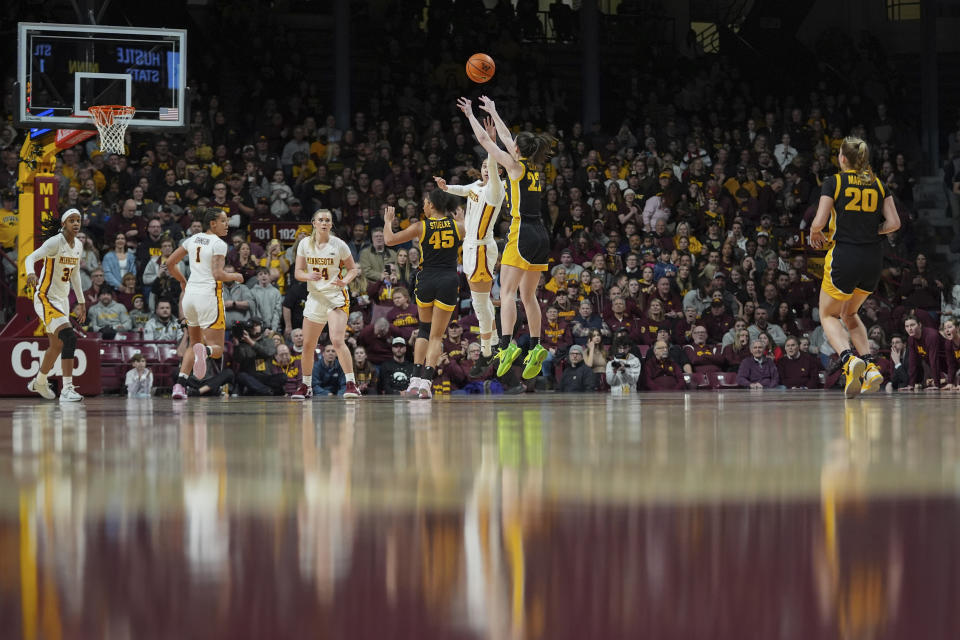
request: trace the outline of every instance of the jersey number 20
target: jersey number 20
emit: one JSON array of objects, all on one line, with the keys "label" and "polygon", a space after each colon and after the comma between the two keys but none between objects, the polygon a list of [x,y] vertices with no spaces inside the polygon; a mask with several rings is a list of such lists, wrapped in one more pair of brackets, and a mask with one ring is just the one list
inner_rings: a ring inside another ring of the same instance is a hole
[{"label": "jersey number 20", "polygon": [[851,200],[847,205],[847,210],[853,211],[874,212],[877,210],[878,198],[878,194],[876,190],[872,189],[859,189],[852,187],[848,187],[845,191],[845,196]]},{"label": "jersey number 20", "polygon": [[434,231],[431,235],[428,241],[433,247],[434,249],[447,248],[453,247],[455,242],[453,231],[449,229],[441,231]]}]

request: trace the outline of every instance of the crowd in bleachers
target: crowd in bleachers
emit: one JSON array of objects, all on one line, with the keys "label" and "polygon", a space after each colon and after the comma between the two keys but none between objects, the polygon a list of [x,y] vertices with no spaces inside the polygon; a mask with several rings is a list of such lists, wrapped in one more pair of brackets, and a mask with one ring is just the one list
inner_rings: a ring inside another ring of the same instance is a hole
[{"label": "crowd in bleachers", "polygon": [[[836,152],[844,135],[857,135],[871,143],[873,168],[897,201],[904,228],[881,241],[885,259],[881,286],[860,311],[890,388],[954,385],[960,338],[951,322],[960,290],[935,271],[911,234],[913,177],[895,116],[884,104],[867,104],[823,83],[783,96],[764,95],[759,86],[731,82],[740,72],[728,62],[714,61],[713,71],[630,77],[634,99],[624,117],[583,126],[568,114],[560,82],[533,82],[504,63],[499,81],[488,87],[506,120],[518,128],[545,130],[559,140],[547,167],[542,213],[552,237],[551,267],[537,293],[544,309],[543,343],[551,352],[538,386],[564,391],[754,387],[810,388],[837,385],[836,356],[822,335],[817,312],[822,255],[809,251],[805,241],[824,177],[837,171]],[[386,87],[409,80],[404,91],[382,92],[342,123],[316,103],[308,83],[290,83],[276,93],[253,96],[248,114],[232,121],[215,96],[195,95],[190,134],[175,136],[127,132],[127,156],[100,154],[94,141],[63,152],[57,162],[62,207],[77,207],[83,214],[85,324],[75,328],[103,339],[182,343],[184,330],[177,317],[180,288],[164,261],[186,237],[200,231],[199,214],[208,207],[222,208],[229,218],[227,269],[244,274],[245,282],[224,284],[228,353],[224,367],[210,367],[216,385],[197,380],[196,393],[284,394],[299,381],[305,285],[291,277],[296,245],[309,230],[309,216],[319,208],[330,209],[363,274],[350,284],[349,338],[359,384],[366,393],[395,393],[407,388],[417,314],[411,295],[419,261],[418,245],[384,246],[382,207],[396,206],[400,228],[422,216],[422,195],[435,187],[434,175],[461,184],[483,158],[452,98],[468,88],[453,71],[412,78],[399,69],[418,44],[391,40],[392,60],[385,63]],[[450,328],[434,393],[523,391],[518,375],[497,381],[479,359],[478,327],[463,276],[461,306]],[[313,373],[315,394],[342,394],[344,379],[332,350],[322,348]],[[927,328],[939,334],[937,361],[917,349]],[[4,208],[13,208],[15,183],[0,171]],[[2,165],[15,166],[18,141],[3,151]],[[522,348],[528,342],[521,306],[517,332]],[[498,242],[506,239],[507,211],[496,226]],[[509,35],[494,47],[509,59]],[[918,319],[917,337],[908,334],[910,320]]]}]

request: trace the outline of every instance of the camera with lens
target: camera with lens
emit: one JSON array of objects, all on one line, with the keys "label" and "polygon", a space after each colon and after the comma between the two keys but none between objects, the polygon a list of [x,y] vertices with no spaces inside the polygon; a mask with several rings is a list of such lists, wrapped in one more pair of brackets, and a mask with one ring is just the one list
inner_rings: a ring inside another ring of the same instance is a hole
[{"label": "camera with lens", "polygon": [[625,365],[625,362],[621,360],[613,360],[611,364],[613,369],[616,370],[622,369]]},{"label": "camera with lens", "polygon": [[248,320],[241,320],[235,321],[230,330],[231,339],[232,338],[238,341],[242,341],[244,332],[252,333],[254,324],[251,320],[247,319]]}]

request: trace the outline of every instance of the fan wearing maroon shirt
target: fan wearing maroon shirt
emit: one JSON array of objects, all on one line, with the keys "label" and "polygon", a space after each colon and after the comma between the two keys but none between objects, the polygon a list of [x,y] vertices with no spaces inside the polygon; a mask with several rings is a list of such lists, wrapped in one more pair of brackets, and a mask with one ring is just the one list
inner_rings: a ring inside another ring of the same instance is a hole
[{"label": "fan wearing maroon shirt", "polygon": [[669,347],[665,341],[657,341],[653,347],[654,358],[648,358],[643,367],[643,375],[646,389],[653,391],[670,391],[677,390],[681,391],[685,389],[685,385],[680,366],[668,358]]},{"label": "fan wearing maroon shirt", "polygon": [[952,319],[947,319],[943,321],[943,334],[944,338],[943,345],[945,354],[947,378],[944,390],[960,390],[960,355],[960,329],[958,329],[956,321]]},{"label": "fan wearing maroon shirt", "polygon": [[674,324],[673,333],[673,340],[675,344],[682,345],[687,345],[692,343],[692,333],[694,326],[698,323],[697,312],[697,308],[693,306],[688,306],[684,308],[683,317]]},{"label": "fan wearing maroon shirt", "polygon": [[463,330],[458,319],[452,319],[448,324],[446,336],[444,337],[442,345],[442,353],[446,354],[451,361],[459,361],[466,356],[465,348],[467,343],[463,338]]},{"label": "fan wearing maroon shirt", "polygon": [[615,333],[622,328],[626,329],[631,340],[635,342],[639,341],[640,334],[638,321],[627,312],[626,300],[621,296],[613,297],[609,312],[604,319],[608,326],[611,332]]},{"label": "fan wearing maroon shirt", "polygon": [[366,349],[368,360],[375,365],[379,365],[393,357],[392,340],[396,337],[402,337],[397,329],[391,325],[386,318],[381,317],[372,324],[365,326],[358,335],[357,340],[358,344]]},{"label": "fan wearing maroon shirt", "polygon": [[691,332],[692,342],[684,347],[689,364],[684,365],[684,372],[690,373],[692,372],[705,374],[722,371],[724,359],[717,347],[707,343],[708,333],[706,328],[701,324],[693,327]]},{"label": "fan wearing maroon shirt", "polygon": [[395,287],[392,293],[392,299],[394,306],[387,314],[387,319],[399,332],[402,337],[408,341],[418,325],[418,318],[416,306],[410,303],[410,295],[406,288],[402,287]]},{"label": "fan wearing maroon shirt", "polygon": [[908,315],[904,321],[904,326],[908,335],[909,373],[908,385],[902,389],[906,391],[924,389],[933,391],[938,389],[941,377],[941,347],[942,339],[938,331],[932,328],[922,326],[915,315]]},{"label": "fan wearing maroon shirt", "polygon": [[814,389],[819,387],[819,361],[809,354],[800,353],[798,338],[790,336],[785,343],[785,354],[776,364],[780,379],[780,383],[789,389]]},{"label": "fan wearing maroon shirt", "polygon": [[737,372],[741,362],[751,355],[750,348],[750,338],[748,330],[745,327],[737,332],[734,343],[723,348],[722,355],[726,371]]},{"label": "fan wearing maroon shirt", "polygon": [[661,329],[669,329],[669,322],[665,317],[663,308],[663,304],[658,298],[652,298],[649,303],[645,317],[639,319],[641,343],[651,346],[655,343],[658,331]]},{"label": "fan wearing maroon shirt", "polygon": [[717,297],[710,303],[709,312],[701,318],[701,322],[707,330],[709,342],[717,344],[721,343],[723,337],[734,325],[735,320],[728,312],[721,298]]},{"label": "fan wearing maroon shirt", "polygon": [[558,291],[552,306],[556,307],[559,319],[564,322],[571,322],[577,314],[577,302],[571,298],[567,290],[562,290]]},{"label": "fan wearing maroon shirt", "polygon": [[542,365],[542,373],[548,380],[552,380],[554,376],[554,361],[557,351],[564,351],[573,344],[573,337],[564,321],[559,318],[558,311],[555,306],[550,306],[545,311],[542,329],[541,344],[547,349],[548,354]]},{"label": "fan wearing maroon shirt", "polygon": [[648,303],[648,310],[652,300],[658,300],[662,303],[664,313],[667,318],[677,318],[682,317],[682,300],[679,295],[672,288],[671,279],[664,276],[657,281],[656,288]]}]

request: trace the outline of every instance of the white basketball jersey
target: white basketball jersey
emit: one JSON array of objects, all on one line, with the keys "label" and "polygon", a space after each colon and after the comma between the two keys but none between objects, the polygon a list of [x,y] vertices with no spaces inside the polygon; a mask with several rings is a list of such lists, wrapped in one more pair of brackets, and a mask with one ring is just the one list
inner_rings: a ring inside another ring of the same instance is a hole
[{"label": "white basketball jersey", "polygon": [[504,191],[503,184],[496,175],[491,175],[488,179],[487,184],[483,185],[478,181],[467,186],[465,220],[465,230],[464,241],[469,242],[493,241],[494,231],[494,224],[498,217],[504,198]]},{"label": "white basketball jersey", "polygon": [[59,300],[67,300],[70,292],[71,281],[74,271],[78,268],[83,252],[82,244],[75,238],[72,248],[67,242],[61,232],[43,243],[37,253],[44,259],[36,294]]},{"label": "white basketball jersey", "polygon": [[214,234],[208,233],[198,233],[190,237],[183,242],[182,246],[187,252],[187,256],[190,266],[190,273],[185,291],[215,293],[217,282],[212,273],[212,263],[214,256],[226,256],[228,246],[223,240]]},{"label": "white basketball jersey", "polygon": [[297,255],[306,259],[305,271],[320,273],[322,279],[317,281],[307,281],[308,291],[325,292],[337,289],[330,283],[340,276],[341,269],[351,256],[349,248],[341,239],[331,235],[328,242],[318,246],[314,244],[312,237],[308,237],[301,241],[297,248]]}]

